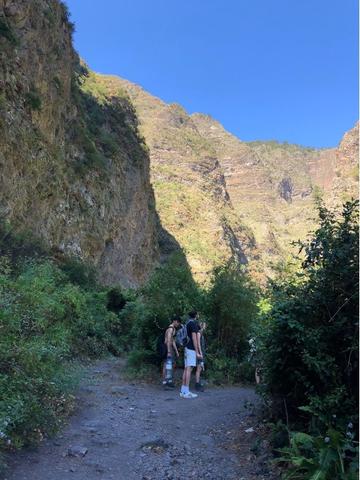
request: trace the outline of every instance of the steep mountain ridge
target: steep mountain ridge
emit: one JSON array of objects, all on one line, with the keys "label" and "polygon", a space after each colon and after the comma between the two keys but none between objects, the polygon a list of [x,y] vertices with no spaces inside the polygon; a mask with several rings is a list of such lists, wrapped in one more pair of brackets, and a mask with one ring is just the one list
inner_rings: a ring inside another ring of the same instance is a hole
[{"label": "steep mountain ridge", "polygon": [[[249,262],[249,269],[261,280],[266,275],[272,276],[273,265],[286,258],[289,253],[298,251],[291,243],[306,236],[316,225],[316,201],[320,195],[329,206],[339,206],[341,202],[356,195],[357,184],[355,168],[358,148],[358,131],[357,126],[345,135],[347,148],[343,146],[344,139],[338,148],[317,149],[279,142],[243,142],[225,130],[221,124],[208,115],[196,113],[189,116],[180,105],[165,103],[131,82],[115,77],[96,75],[92,81],[103,86],[113,93],[120,88],[128,94],[136,109],[140,122],[140,129],[150,150],[152,182],[154,186],[157,207],[162,222],[184,249],[197,279],[204,279],[212,268],[236,253],[243,263]],[[201,237],[197,238],[197,232],[201,232]]]},{"label": "steep mountain ridge", "polygon": [[240,221],[253,231],[258,251],[256,270],[271,275],[271,265],[286,257],[290,251],[297,252],[290,246],[293,241],[306,238],[309,231],[315,227],[316,223],[315,201],[320,195],[328,206],[339,207],[343,201],[348,200],[352,197],[356,198],[358,181],[356,170],[358,155],[358,124],[345,135],[338,148],[317,149],[273,141],[267,142],[243,142],[227,132],[219,123],[207,115],[193,113],[192,117],[203,136],[212,141],[216,154],[223,169],[229,196]]},{"label": "steep mountain ridge", "polygon": [[158,260],[182,247],[196,279],[206,283],[213,268],[232,258],[245,265],[261,280],[272,273],[273,264],[283,259],[292,251],[291,242],[305,237],[315,224],[315,199],[322,196],[328,205],[335,206],[357,194],[358,174],[358,126],[347,133],[338,148],[320,150],[275,142],[243,142],[225,130],[219,122],[204,114],[189,114],[178,104],[167,104],[128,80],[92,73],[80,61],[72,46],[72,27],[65,5],[55,0],[0,0],[0,219],[9,221],[14,228],[28,229],[45,240],[55,251],[78,256],[96,266],[102,282],[138,285],[144,282]]},{"label": "steep mountain ridge", "polygon": [[104,89],[111,95],[127,93],[134,105],[140,122],[139,127],[150,150],[151,176],[156,198],[156,207],[162,224],[176,239],[184,251],[195,276],[199,281],[206,281],[210,272],[214,266],[221,264],[231,257],[235,257],[240,263],[248,263],[244,250],[250,241],[237,218],[229,200],[222,169],[212,144],[200,134],[193,120],[180,105],[174,104],[169,105],[147,93],[140,87],[118,77],[90,73],[87,83],[92,91]]},{"label": "steep mountain ridge", "polygon": [[149,179],[149,158],[147,150],[137,131],[137,120],[133,107],[127,98],[103,97],[99,102],[83,88],[83,69],[72,46],[72,25],[69,21],[66,6],[55,0],[0,0],[0,215],[2,220],[10,221],[12,227],[30,230],[59,252],[75,255],[95,265],[102,282],[137,285],[146,279],[158,258],[157,223],[153,193]]}]

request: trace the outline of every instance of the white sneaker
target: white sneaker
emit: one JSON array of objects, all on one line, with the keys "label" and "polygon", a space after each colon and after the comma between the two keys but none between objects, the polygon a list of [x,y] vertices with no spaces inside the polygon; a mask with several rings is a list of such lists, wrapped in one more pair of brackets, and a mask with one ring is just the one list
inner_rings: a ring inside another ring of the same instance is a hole
[{"label": "white sneaker", "polygon": [[180,396],[182,398],[189,399],[196,398],[198,395],[191,392],[183,393],[181,391]]},{"label": "white sneaker", "polygon": [[199,395],[189,391],[189,393],[192,397],[193,398],[197,398],[198,396]]}]

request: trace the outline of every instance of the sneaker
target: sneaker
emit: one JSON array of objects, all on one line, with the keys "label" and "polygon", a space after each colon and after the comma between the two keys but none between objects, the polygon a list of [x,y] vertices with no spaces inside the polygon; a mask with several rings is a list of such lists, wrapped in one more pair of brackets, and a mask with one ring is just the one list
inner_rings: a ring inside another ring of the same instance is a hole
[{"label": "sneaker", "polygon": [[196,391],[203,392],[204,392],[204,388],[203,384],[199,383],[196,383],[195,386]]},{"label": "sneaker", "polygon": [[169,382],[165,382],[164,385],[163,383],[165,390],[173,390],[175,388],[175,384],[171,381],[172,382],[167,381]]},{"label": "sneaker", "polygon": [[186,392],[188,393],[180,393],[180,397],[182,398],[189,399],[196,398],[198,395],[191,392]]}]

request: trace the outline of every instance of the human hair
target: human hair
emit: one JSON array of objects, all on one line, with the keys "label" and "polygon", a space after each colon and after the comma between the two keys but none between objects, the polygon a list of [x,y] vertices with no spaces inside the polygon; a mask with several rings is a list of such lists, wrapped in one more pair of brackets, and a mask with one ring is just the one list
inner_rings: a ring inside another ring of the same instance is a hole
[{"label": "human hair", "polygon": [[193,310],[188,313],[189,317],[193,319],[196,318],[197,314],[197,311],[195,310]]},{"label": "human hair", "polygon": [[181,323],[181,317],[178,315],[174,315],[172,318],[172,322],[176,322]]},{"label": "human hair", "polygon": [[200,326],[201,330],[205,331],[204,330],[206,329],[207,325],[206,321],[202,321],[201,323],[200,321]]}]

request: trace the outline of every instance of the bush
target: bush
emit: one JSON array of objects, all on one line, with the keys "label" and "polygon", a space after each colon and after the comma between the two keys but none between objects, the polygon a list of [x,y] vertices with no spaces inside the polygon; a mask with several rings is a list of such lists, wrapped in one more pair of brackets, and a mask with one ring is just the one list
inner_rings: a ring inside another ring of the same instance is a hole
[{"label": "bush", "polygon": [[[282,275],[281,279],[271,284],[269,302],[264,301],[262,319],[256,330],[256,363],[261,370],[262,390],[272,407],[272,414],[286,419],[289,430],[290,443],[282,451],[280,462],[290,466],[283,478],[351,479],[356,478],[358,452],[356,448],[354,428],[358,423],[358,259],[358,201],[345,203],[341,217],[319,205],[320,225],[308,242],[299,244],[305,254],[300,271]],[[281,413],[279,406],[285,407]]]},{"label": "bush", "polygon": [[71,282],[83,288],[88,289],[93,289],[96,284],[96,272],[94,267],[90,265],[86,264],[78,258],[74,257],[63,257],[60,262],[59,265],[61,269],[66,275]]},{"label": "bush", "polygon": [[23,248],[19,249],[19,237],[8,231],[1,239],[2,254],[0,263],[0,447],[20,448],[21,446],[39,442],[46,434],[50,434],[60,427],[63,419],[72,408],[73,398],[70,393],[74,380],[72,362],[74,358],[97,356],[109,351],[118,352],[118,343],[112,329],[117,320],[116,314],[108,310],[108,290],[96,290],[96,284],[91,288],[89,277],[83,275],[84,271],[80,269],[67,269],[71,262],[62,270],[43,253],[37,257],[31,258],[27,255],[31,249],[29,238]]},{"label": "bush", "polygon": [[11,44],[14,46],[18,46],[18,40],[12,29],[4,17],[0,17],[0,38],[2,37],[6,39]]},{"label": "bush", "polygon": [[40,111],[42,107],[42,103],[41,98],[38,92],[34,89],[25,94],[25,102],[28,107],[32,110],[36,111]]},{"label": "bush", "polygon": [[216,351],[213,353],[206,353],[206,373],[209,380],[213,383],[219,385],[241,383],[253,383],[254,379],[255,371],[254,367],[246,360],[242,362],[234,358],[229,358]]},{"label": "bush", "polygon": [[190,270],[182,253],[178,252],[171,255],[167,263],[158,267],[153,273],[146,285],[136,292],[123,292],[113,288],[108,294],[108,308],[117,314],[116,321],[112,322],[111,330],[118,340],[118,347],[125,352],[129,352],[137,358],[135,352],[145,351],[153,353],[148,357],[144,357],[144,361],[158,362],[156,351],[157,340],[162,331],[168,326],[174,315],[180,315],[185,319],[189,310],[201,307],[203,300],[203,294],[193,281]]},{"label": "bush", "polygon": [[300,246],[305,252],[305,259],[300,273],[280,283],[271,285],[271,309],[264,317],[260,326],[258,341],[258,355],[267,394],[277,397],[285,398],[290,414],[298,415],[298,406],[309,405],[314,410],[322,414],[348,416],[355,411],[358,398],[358,335],[358,245],[357,202],[346,203],[340,219],[323,207],[319,208],[320,226],[308,242]]},{"label": "bush", "polygon": [[215,269],[207,299],[207,314],[209,318],[209,327],[210,339],[212,343],[212,350],[229,358],[236,358],[239,362],[243,360],[248,352],[248,337],[250,327],[255,320],[257,316],[258,291],[246,273],[242,271],[240,266],[234,262],[230,262],[226,265]]},{"label": "bush", "polygon": [[358,448],[354,439],[354,434],[352,425],[350,422],[345,430],[337,429],[333,425],[328,425],[323,435],[312,435],[300,432],[290,432],[290,446],[280,449],[281,457],[275,462],[284,464],[288,467],[283,477],[285,479],[290,479],[295,478],[301,480],[315,479],[330,480],[336,479],[343,480],[358,480]]}]

